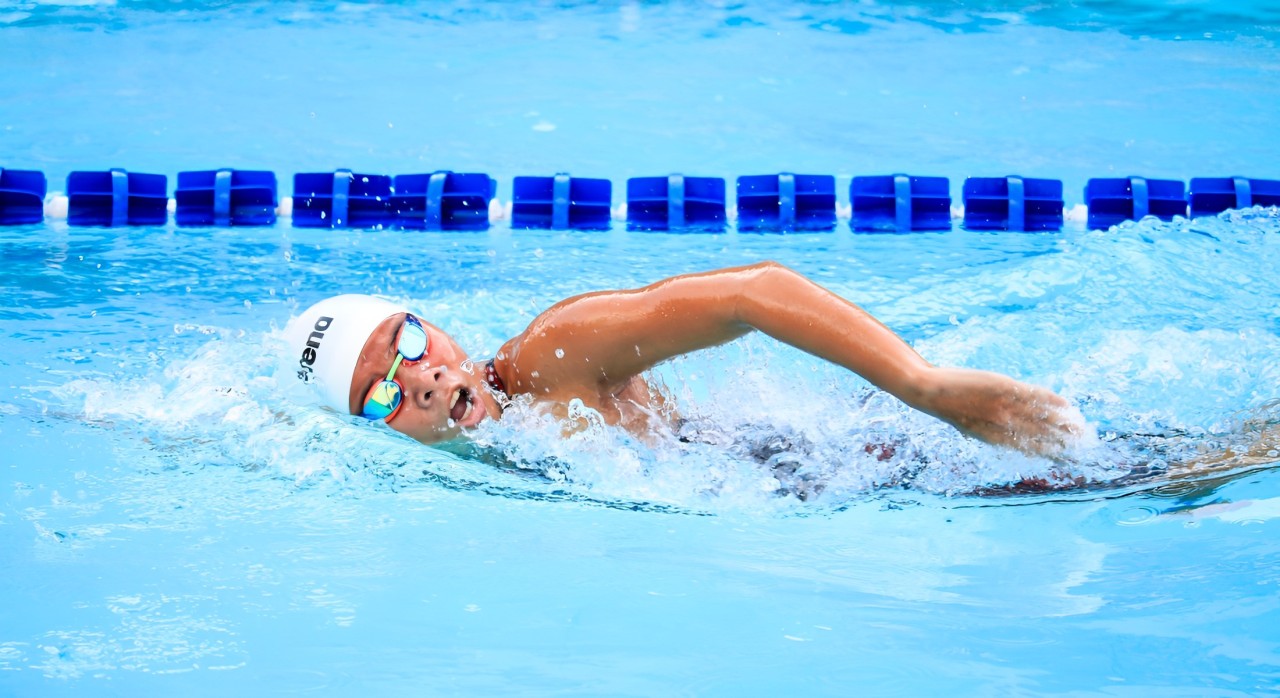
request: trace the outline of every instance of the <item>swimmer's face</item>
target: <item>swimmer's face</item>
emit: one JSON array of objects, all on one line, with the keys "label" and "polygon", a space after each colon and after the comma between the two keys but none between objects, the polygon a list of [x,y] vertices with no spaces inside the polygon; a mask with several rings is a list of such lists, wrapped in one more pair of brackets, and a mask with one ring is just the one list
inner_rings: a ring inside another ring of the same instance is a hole
[{"label": "swimmer's face", "polygon": [[[420,360],[412,364],[401,364],[393,377],[403,388],[403,402],[388,424],[394,429],[428,444],[458,437],[464,429],[474,427],[487,418],[497,414],[497,405],[484,388],[483,368],[471,367],[467,355],[451,337],[434,325],[423,321],[422,325],[428,336],[428,351]],[[397,356],[396,339],[405,318],[405,313],[398,313],[386,319],[377,326],[364,345],[354,373],[349,395],[349,409],[352,414],[360,414],[370,387],[377,381],[385,378]]]}]

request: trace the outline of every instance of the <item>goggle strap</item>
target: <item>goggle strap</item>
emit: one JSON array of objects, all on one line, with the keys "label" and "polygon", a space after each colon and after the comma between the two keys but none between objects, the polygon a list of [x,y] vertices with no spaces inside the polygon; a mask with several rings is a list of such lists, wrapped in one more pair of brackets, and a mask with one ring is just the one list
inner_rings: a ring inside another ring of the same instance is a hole
[{"label": "goggle strap", "polygon": [[385,379],[385,380],[390,381],[398,368],[404,359],[404,354],[397,352],[397,355]]}]

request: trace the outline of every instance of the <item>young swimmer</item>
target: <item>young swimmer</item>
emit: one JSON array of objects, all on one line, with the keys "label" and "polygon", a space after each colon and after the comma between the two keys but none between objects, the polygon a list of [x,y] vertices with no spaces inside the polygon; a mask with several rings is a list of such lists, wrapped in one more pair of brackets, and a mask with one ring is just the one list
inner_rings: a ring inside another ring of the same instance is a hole
[{"label": "young swimmer", "polygon": [[[667,359],[730,341],[756,330],[854,372],[914,408],[949,423],[966,435],[1033,454],[1056,456],[1086,433],[1082,416],[1065,399],[1048,390],[987,371],[935,367],[864,310],[778,263],[765,263],[673,277],[638,289],[596,292],[569,298],[544,311],[486,362],[476,362],[444,331],[393,303],[369,296],[343,295],[320,301],[291,322],[286,332],[302,380],[315,384],[333,409],[386,422],[392,428],[427,444],[458,437],[487,419],[500,419],[505,401],[525,394],[562,416],[573,398],[600,413],[605,421],[642,435],[676,416],[660,392],[649,385],[643,373]],[[763,400],[804,400],[781,375],[771,394],[759,396]]]}]

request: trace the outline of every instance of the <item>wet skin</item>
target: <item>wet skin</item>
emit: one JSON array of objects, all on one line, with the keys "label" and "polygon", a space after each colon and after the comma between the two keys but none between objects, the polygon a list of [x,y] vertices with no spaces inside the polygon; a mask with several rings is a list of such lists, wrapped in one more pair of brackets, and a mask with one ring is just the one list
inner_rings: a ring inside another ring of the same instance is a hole
[{"label": "wet skin", "polygon": [[[969,436],[1032,453],[1055,456],[1076,441],[1086,429],[1078,412],[1054,392],[991,372],[934,367],[884,325],[857,306],[777,263],[765,263],[669,278],[639,289],[591,293],[570,298],[549,308],[499,350],[494,365],[511,396],[525,394],[562,415],[568,402],[577,398],[607,421],[642,435],[670,414],[661,395],[644,382],[643,373],[666,359],[727,342],[754,330],[848,369],[916,409],[947,422]],[[426,443],[451,438],[484,419],[501,417],[499,401],[484,387],[483,366],[462,370],[467,354],[444,332],[424,321],[431,344],[426,357],[396,373],[409,398],[390,423],[393,428]],[[350,411],[360,413],[368,387],[385,375],[396,355],[394,341],[404,315],[393,316],[381,323],[365,345],[350,391]],[[450,409],[456,395],[471,402],[471,411],[450,427]],[[760,399],[793,399],[793,386],[780,376],[776,395],[762,395]]]},{"label": "wet skin", "polygon": [[[484,366],[471,363],[467,354],[445,331],[419,318],[428,336],[428,351],[418,362],[403,362],[394,375],[404,391],[403,403],[387,425],[427,445],[455,438],[486,420],[501,418],[502,404],[483,379]],[[506,343],[495,359],[495,369],[513,395],[529,394],[542,403],[549,403],[557,416],[564,417],[563,407],[573,398],[600,412],[606,421],[642,433],[652,429],[654,416],[670,414],[663,395],[651,389],[641,375],[635,375],[618,385],[608,384],[602,393],[596,386],[585,387],[565,381],[560,386],[553,383],[560,376],[556,366],[547,366],[554,351],[518,352],[527,331]],[[361,351],[349,393],[349,411],[360,415],[370,387],[386,376],[397,355],[396,340],[406,314],[400,312],[383,320],[373,331]],[[517,352],[527,359],[540,354],[542,361],[526,371],[516,369],[511,356]],[[471,407],[459,415],[453,408],[469,402]],[[560,339],[560,332],[538,333]],[[543,380],[540,364],[547,375]]]},{"label": "wet skin", "polygon": [[[446,333],[426,321],[421,322],[428,335],[428,351],[419,361],[401,363],[394,376],[404,392],[402,404],[389,423],[392,428],[425,443],[434,443],[459,436],[463,429],[474,427],[485,419],[500,416],[501,408],[484,383],[482,366],[470,366],[466,352]],[[396,338],[406,316],[403,312],[387,318],[378,325],[365,343],[355,370],[349,395],[349,408],[352,414],[361,414],[369,388],[377,381],[385,378],[396,357]]]}]

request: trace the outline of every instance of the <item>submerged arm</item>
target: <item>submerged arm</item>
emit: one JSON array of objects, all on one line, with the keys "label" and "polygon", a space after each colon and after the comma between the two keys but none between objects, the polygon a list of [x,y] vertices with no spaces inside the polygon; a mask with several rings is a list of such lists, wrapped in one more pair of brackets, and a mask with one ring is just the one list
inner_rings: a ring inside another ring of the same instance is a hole
[{"label": "submerged arm", "polygon": [[510,345],[510,364],[525,381],[536,371],[531,392],[562,393],[587,386],[605,392],[623,387],[630,378],[669,358],[729,341],[754,329],[854,372],[913,407],[950,423],[964,432],[987,441],[1042,453],[1057,453],[1079,430],[1079,420],[1062,398],[1049,391],[988,372],[936,368],[927,362],[898,336],[859,307],[780,264],[767,262],[748,266],[674,277],[640,289],[589,294],[564,301],[545,312]]}]

